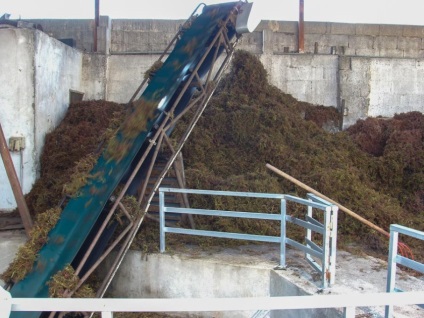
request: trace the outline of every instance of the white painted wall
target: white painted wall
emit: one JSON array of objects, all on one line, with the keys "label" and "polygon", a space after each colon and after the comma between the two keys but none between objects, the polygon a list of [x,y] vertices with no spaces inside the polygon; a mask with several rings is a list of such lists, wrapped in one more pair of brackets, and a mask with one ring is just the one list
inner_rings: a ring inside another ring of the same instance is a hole
[{"label": "white painted wall", "polygon": [[[34,37],[32,31],[24,29],[0,29],[0,61],[2,69],[0,73],[0,81],[1,85],[0,94],[0,120],[7,143],[10,137],[25,137],[26,146],[22,153],[22,158],[20,153],[11,153],[11,155],[17,174],[20,179],[24,193],[28,193],[36,177],[35,139],[34,116]],[[0,209],[10,209],[15,208],[16,204],[5,169],[3,164],[0,164]],[[23,170],[23,174],[21,174],[21,166]]]},{"label": "white painted wall", "polygon": [[44,33],[37,31],[35,34],[35,57],[34,61],[35,77],[35,98],[34,102],[35,108],[35,147],[36,153],[35,158],[38,162],[44,143],[45,135],[50,132],[60,123],[67,111],[69,104],[69,90],[82,91],[81,78],[82,80],[82,53],[50,37]]},{"label": "white painted wall", "polygon": [[[18,175],[21,181],[24,194],[28,193],[36,179],[39,168],[39,159],[44,142],[45,135],[56,127],[65,115],[69,102],[69,89],[82,91],[82,53],[71,48],[38,30],[16,29],[0,29],[0,59],[2,67],[0,74],[0,82],[2,86],[0,93],[0,119],[7,142],[10,137],[20,136],[25,137],[25,148],[21,153],[12,153],[12,158]],[[3,164],[0,164],[0,210],[12,210],[16,205]]]}]

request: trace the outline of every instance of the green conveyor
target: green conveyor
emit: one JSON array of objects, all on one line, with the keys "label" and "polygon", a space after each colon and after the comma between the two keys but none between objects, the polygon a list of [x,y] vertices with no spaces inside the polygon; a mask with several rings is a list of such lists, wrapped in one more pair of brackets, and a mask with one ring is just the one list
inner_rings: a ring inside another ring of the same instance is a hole
[{"label": "green conveyor", "polygon": [[[10,291],[13,298],[48,297],[48,288],[47,283],[53,275],[72,262],[89,234],[111,195],[129,168],[134,158],[148,138],[150,133],[156,124],[163,118],[160,114],[171,106],[170,103],[190,70],[199,60],[203,55],[208,43],[216,34],[220,21],[224,20],[238,2],[232,2],[218,5],[206,6],[202,13],[192,23],[189,29],[185,31],[164,63],[150,82],[141,96],[135,103],[132,111],[122,125],[117,135],[117,140],[121,146],[119,152],[111,155],[105,151],[100,157],[90,174],[92,178],[85,186],[80,189],[80,196],[71,199],[64,208],[59,221],[49,234],[48,242],[43,246],[31,271],[23,280],[13,285]],[[41,313],[12,312],[11,317],[39,317]],[[148,120],[143,122],[142,114],[146,114],[145,107],[150,107],[151,111],[148,115]],[[229,37],[234,36],[235,31],[229,32]]]}]

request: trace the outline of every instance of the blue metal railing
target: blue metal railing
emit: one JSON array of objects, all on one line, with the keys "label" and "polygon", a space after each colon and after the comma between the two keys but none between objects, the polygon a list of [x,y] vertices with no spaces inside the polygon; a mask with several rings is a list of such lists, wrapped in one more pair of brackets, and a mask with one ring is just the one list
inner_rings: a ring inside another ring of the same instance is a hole
[{"label": "blue metal railing", "polygon": [[[162,254],[165,250],[165,234],[170,233],[212,237],[244,240],[265,242],[280,243],[280,268],[284,268],[286,264],[286,244],[304,252],[307,259],[314,269],[321,274],[322,288],[325,288],[334,283],[335,271],[335,266],[337,219],[338,208],[312,194],[308,194],[308,199],[304,199],[290,195],[262,193],[219,191],[185,189],[159,188],[160,229],[160,250]],[[280,221],[280,236],[273,236],[226,232],[188,229],[165,226],[165,213],[194,214],[198,215],[271,220]],[[272,214],[268,213],[202,209],[180,208],[165,205],[165,193],[180,193],[201,195],[243,197],[263,199],[275,199],[280,200],[280,214]],[[286,230],[286,222],[293,223],[306,229],[305,245],[287,237]],[[287,200],[307,207],[307,212],[304,220],[291,216],[287,214]],[[313,218],[313,209],[324,211],[324,222],[322,223]],[[312,241],[312,231],[322,235],[322,243],[316,243]]]},{"label": "blue metal railing", "polygon": [[[399,264],[424,274],[424,264],[413,260],[404,256],[398,255],[398,241],[399,233],[405,235],[424,241],[424,232],[416,230],[403,226],[395,224],[390,225],[390,238],[389,251],[388,264],[387,287],[386,292],[402,292],[402,290],[395,288],[396,272],[397,264]],[[385,318],[391,318],[393,315],[393,305],[387,305],[385,312]],[[424,308],[424,305],[418,305],[423,308]]]}]

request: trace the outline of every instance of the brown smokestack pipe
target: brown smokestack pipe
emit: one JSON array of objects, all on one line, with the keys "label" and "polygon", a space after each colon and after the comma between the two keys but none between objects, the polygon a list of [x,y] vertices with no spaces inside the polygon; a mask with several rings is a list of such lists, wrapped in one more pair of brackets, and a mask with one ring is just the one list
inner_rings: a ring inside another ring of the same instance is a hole
[{"label": "brown smokestack pipe", "polygon": [[99,26],[99,1],[101,0],[95,0],[95,21],[93,37],[94,37],[93,46],[93,51],[96,52],[97,52],[97,30]]},{"label": "brown smokestack pipe", "polygon": [[299,14],[298,33],[298,52],[300,53],[304,53],[304,0],[299,0]]}]

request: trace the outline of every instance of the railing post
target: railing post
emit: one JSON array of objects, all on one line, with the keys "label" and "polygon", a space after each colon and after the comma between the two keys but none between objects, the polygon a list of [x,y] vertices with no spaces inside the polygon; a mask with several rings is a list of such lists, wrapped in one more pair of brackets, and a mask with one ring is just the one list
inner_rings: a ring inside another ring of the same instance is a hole
[{"label": "railing post", "polygon": [[281,268],[285,268],[286,266],[286,261],[285,263],[286,257],[286,201],[285,199],[281,199],[281,217],[280,244],[280,263],[279,267]]},{"label": "railing post", "polygon": [[159,189],[159,209],[160,229],[160,251],[161,253],[165,252],[165,228],[164,230],[165,224],[164,207],[165,203],[164,202],[165,198],[163,189]]},{"label": "railing post", "polygon": [[101,314],[101,318],[113,318],[113,312],[102,312]]},{"label": "railing post", "polygon": [[[398,245],[398,235],[399,233],[395,230],[391,228],[390,231],[390,239],[389,248],[388,265],[387,286],[386,291],[389,293],[394,292],[395,283],[396,275],[396,261]],[[393,315],[393,305],[388,305],[385,309],[385,318],[391,318]]]},{"label": "railing post", "polygon": [[[306,229],[306,239],[310,241],[312,241],[312,233],[311,229],[307,228]],[[307,210],[307,216],[311,218],[313,218],[313,210],[312,206],[308,205]],[[309,255],[306,251],[305,253],[305,257],[306,259]],[[305,241],[308,243],[305,244],[309,247],[308,241]],[[313,201],[310,197],[309,200],[309,201]]]},{"label": "railing post", "polygon": [[351,307],[344,307],[343,314],[343,318],[355,318],[355,307],[349,306]]},{"label": "railing post", "polygon": [[322,284],[324,289],[328,287],[330,283],[330,279],[332,274],[330,268],[330,246],[331,232],[330,226],[331,222],[331,208],[329,205],[324,211],[324,222],[323,243],[323,247],[322,261],[321,259],[322,265]]},{"label": "railing post", "polygon": [[330,234],[330,271],[331,275],[330,280],[330,285],[333,285],[335,283],[336,263],[337,240],[337,236],[338,216],[338,207],[334,205],[333,205],[331,210],[330,227],[331,227]]}]

